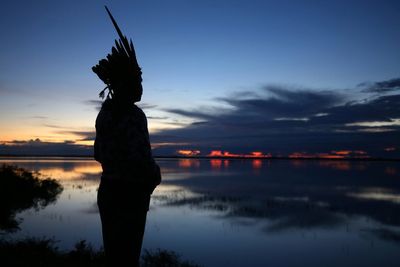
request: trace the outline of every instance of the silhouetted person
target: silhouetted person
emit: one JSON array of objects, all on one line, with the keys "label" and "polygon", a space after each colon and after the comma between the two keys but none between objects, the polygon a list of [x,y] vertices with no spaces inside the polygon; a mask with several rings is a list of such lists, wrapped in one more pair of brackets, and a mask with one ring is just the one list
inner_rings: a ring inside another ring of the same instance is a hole
[{"label": "silhouetted person", "polygon": [[101,163],[103,171],[99,188],[97,200],[101,218],[104,247],[108,266],[138,266],[146,220],[147,212],[149,208],[150,195],[161,180],[160,170],[152,156],[146,117],[142,110],[133,103],[141,101],[142,91],[142,85],[141,70],[137,62],[132,42],[128,43],[127,39],[122,34],[111,15],[107,9],[120,37],[120,39],[112,49],[112,53],[107,55],[107,59],[100,60],[92,69],[107,86],[99,95],[104,98],[105,90],[108,90],[108,94],[97,117],[96,124],[95,159]]}]

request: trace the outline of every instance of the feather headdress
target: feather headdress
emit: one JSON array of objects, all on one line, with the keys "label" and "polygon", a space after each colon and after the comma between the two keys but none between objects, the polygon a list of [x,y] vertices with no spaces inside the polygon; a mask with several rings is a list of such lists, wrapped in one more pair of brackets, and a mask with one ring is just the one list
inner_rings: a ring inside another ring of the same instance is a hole
[{"label": "feather headdress", "polygon": [[128,84],[136,84],[141,82],[141,69],[138,65],[135,52],[132,41],[128,42],[128,39],[122,33],[111,13],[107,7],[105,6],[107,12],[119,36],[119,41],[115,40],[115,46],[112,47],[111,54],[108,54],[105,59],[100,60],[98,64],[92,67],[93,72],[97,74],[100,79],[107,85],[100,93],[99,96],[104,99],[106,89],[108,91],[107,96],[111,98],[118,94],[118,90],[126,90],[127,87],[121,86],[121,83]]}]

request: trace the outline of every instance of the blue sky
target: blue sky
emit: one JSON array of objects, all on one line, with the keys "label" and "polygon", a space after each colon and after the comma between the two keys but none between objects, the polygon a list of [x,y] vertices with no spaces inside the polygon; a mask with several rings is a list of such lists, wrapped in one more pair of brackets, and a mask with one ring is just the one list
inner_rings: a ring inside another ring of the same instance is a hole
[{"label": "blue sky", "polygon": [[[24,141],[38,138],[43,142],[63,142],[68,139],[68,144],[85,145],[91,142],[88,133],[92,132],[97,113],[95,101],[103,85],[90,68],[109,52],[116,34],[104,10],[104,4],[109,6],[125,34],[133,39],[139,62],[143,70],[144,87],[143,106],[148,118],[153,141],[163,143],[165,134],[178,136],[190,143],[186,148],[195,149],[200,140],[188,138],[187,130],[194,131],[191,122],[211,121],[210,117],[188,116],[181,111],[205,111],[217,114],[224,114],[235,123],[233,113],[241,108],[222,98],[254,98],[267,100],[278,96],[267,89],[272,86],[298,93],[310,92],[316,94],[327,91],[343,99],[333,105],[343,105],[355,100],[375,99],[387,95],[367,90],[378,82],[389,81],[399,77],[400,63],[400,17],[400,3],[396,1],[244,1],[109,1],[3,1],[0,27],[3,35],[0,45],[0,141],[9,145],[15,140]],[[209,141],[201,148],[203,152],[210,147],[233,150],[234,144],[223,146]],[[395,109],[380,120],[400,119],[400,113]],[[260,149],[268,150],[268,140],[263,140]],[[170,153],[178,149],[178,145],[162,151]],[[398,94],[398,87],[394,86],[389,94]],[[398,132],[395,122],[390,132]],[[315,125],[304,125],[304,129],[310,129]],[[258,141],[248,147],[257,148]],[[282,119],[279,114],[270,120]],[[203,128],[197,132],[204,137]],[[375,143],[383,137],[374,137]],[[307,144],[302,150],[307,151]]]}]

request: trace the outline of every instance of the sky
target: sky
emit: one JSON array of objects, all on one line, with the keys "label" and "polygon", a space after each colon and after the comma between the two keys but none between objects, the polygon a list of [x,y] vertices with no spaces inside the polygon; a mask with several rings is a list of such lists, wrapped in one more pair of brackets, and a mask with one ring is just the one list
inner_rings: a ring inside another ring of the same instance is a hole
[{"label": "sky", "polygon": [[139,105],[147,115],[154,155],[200,154],[207,155],[213,151],[242,155],[256,151],[275,156],[311,155],[391,157],[400,158],[400,30],[400,1],[254,1],[236,0],[200,1],[2,1],[0,59],[0,154],[91,154],[95,135],[94,124],[101,102],[98,94],[105,86],[90,69],[109,53],[117,35],[104,9],[104,4],[109,7],[125,35],[133,39],[139,64],[142,68],[144,93]]}]

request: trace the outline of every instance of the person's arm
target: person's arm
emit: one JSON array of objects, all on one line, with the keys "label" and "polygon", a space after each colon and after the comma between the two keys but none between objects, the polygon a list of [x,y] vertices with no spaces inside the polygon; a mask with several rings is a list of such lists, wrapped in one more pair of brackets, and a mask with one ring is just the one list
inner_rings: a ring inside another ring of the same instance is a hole
[{"label": "person's arm", "polygon": [[97,115],[95,127],[96,129],[96,135],[94,143],[94,159],[100,163],[102,162],[101,157],[101,150],[100,146],[102,137],[102,132],[97,129],[100,128],[101,123],[101,112]]},{"label": "person's arm", "polygon": [[143,177],[149,186],[150,193],[152,193],[155,188],[161,181],[161,175],[159,166],[156,163],[152,155],[152,154],[147,125],[147,120],[145,115],[138,107],[133,114],[129,119],[126,139],[126,143],[128,144],[126,148],[128,164],[131,164],[139,167],[142,173],[146,177]]}]

